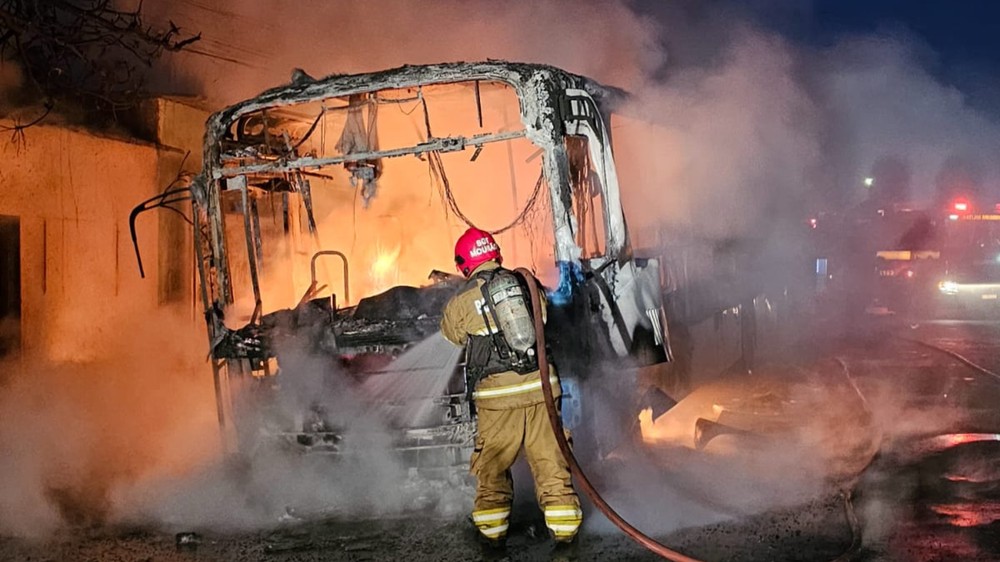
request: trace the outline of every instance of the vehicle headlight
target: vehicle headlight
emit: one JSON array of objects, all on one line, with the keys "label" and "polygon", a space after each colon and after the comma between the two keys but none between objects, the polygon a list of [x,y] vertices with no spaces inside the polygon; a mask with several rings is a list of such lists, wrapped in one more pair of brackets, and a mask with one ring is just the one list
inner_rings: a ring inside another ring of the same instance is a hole
[{"label": "vehicle headlight", "polygon": [[959,287],[958,283],[951,281],[941,281],[938,285],[939,290],[944,294],[953,295],[958,293]]}]

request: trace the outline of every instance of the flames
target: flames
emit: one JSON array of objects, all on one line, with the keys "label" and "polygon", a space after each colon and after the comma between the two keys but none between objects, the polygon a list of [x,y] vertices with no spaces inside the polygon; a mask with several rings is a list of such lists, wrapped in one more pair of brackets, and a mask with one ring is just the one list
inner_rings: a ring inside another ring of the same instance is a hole
[{"label": "flames", "polygon": [[679,423],[673,419],[674,416],[665,415],[659,417],[654,421],[652,417],[652,409],[646,408],[639,413],[638,419],[642,441],[648,445],[658,445],[667,444],[693,446],[692,438],[693,434],[693,424]]},{"label": "flames", "polygon": [[[365,203],[364,189],[350,171],[341,166],[325,166],[322,175],[309,178],[317,232],[306,232],[302,205],[290,205],[290,229],[284,229],[282,194],[265,194],[259,202],[263,257],[259,267],[262,314],[296,306],[306,294],[320,298],[335,293],[337,306],[349,306],[396,286],[424,287],[433,271],[453,271],[453,250],[455,241],[471,223],[485,229],[500,229],[520,217],[524,220],[496,237],[508,264],[532,267],[542,282],[553,287],[559,280],[555,258],[554,227],[544,180],[539,189],[540,196],[533,197],[542,170],[537,145],[524,136],[482,146],[480,150],[457,150],[440,154],[432,171],[427,157],[383,159],[377,194]],[[386,150],[413,147],[427,141],[426,118],[431,120],[436,135],[446,137],[517,131],[521,126],[519,101],[515,91],[503,83],[470,82],[422,87],[420,96],[427,100],[427,117],[406,99],[414,93],[407,90],[385,90],[380,95],[383,102],[400,104],[405,111],[381,111],[376,121],[380,146]],[[248,323],[256,306],[242,219],[227,222],[228,247],[234,299],[224,319],[232,330]],[[301,151],[322,153],[336,142],[346,126],[337,112],[324,116],[324,127],[303,143]],[[312,278],[311,257],[320,250],[336,250],[346,255],[350,273],[345,276],[336,260],[320,259],[315,266],[316,293],[310,289]],[[434,170],[446,170],[447,192],[443,180]]]},{"label": "flames", "polygon": [[374,256],[368,271],[369,277],[369,287],[368,294],[378,294],[399,283],[399,265],[398,260],[402,248],[398,245],[392,248],[386,248],[380,243],[376,243],[374,250]]}]

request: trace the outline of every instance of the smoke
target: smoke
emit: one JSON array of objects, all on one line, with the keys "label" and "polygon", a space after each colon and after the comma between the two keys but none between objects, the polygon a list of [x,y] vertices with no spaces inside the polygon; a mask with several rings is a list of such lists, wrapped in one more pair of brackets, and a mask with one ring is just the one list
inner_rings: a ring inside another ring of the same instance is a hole
[{"label": "smoke", "polygon": [[[348,379],[325,362],[289,343],[282,352],[282,390],[277,401],[236,403],[246,416],[237,431],[244,431],[240,456],[225,455],[216,415],[211,371],[205,357],[202,326],[164,313],[118,326],[85,363],[46,362],[29,358],[4,366],[6,384],[0,388],[0,468],[5,476],[0,491],[0,535],[43,537],[65,527],[111,524],[153,524],[171,529],[244,529],[275,525],[284,517],[323,514],[379,515],[443,499],[438,508],[446,511],[462,498],[449,498],[450,490],[430,490],[411,480],[390,452],[392,444],[383,417],[356,394]],[[323,412],[324,422],[343,437],[339,456],[301,457],[293,442],[282,448],[280,438],[254,440],[262,421],[278,431],[310,411]],[[234,396],[250,400],[259,393],[248,387],[267,383],[236,379],[230,383],[249,385]]]},{"label": "smoke", "polygon": [[[146,5],[151,20],[172,20],[186,30],[203,32],[205,39],[161,65],[156,85],[165,91],[203,95],[212,105],[228,104],[289,80],[291,68],[299,67],[314,75],[370,71],[399,65],[494,58],[548,63],[631,90],[636,95],[627,112],[632,119],[658,125],[653,131],[634,125],[644,136],[626,134],[628,124],[614,129],[627,213],[635,228],[667,226],[696,233],[712,241],[743,237],[767,239],[777,254],[790,243],[781,224],[802,221],[816,207],[853,204],[868,195],[860,181],[888,156],[905,163],[913,195],[926,198],[959,157],[973,163],[975,182],[994,186],[1000,173],[995,158],[1000,138],[995,120],[968,105],[961,92],[937,79],[925,45],[905,32],[842,38],[827,47],[804,46],[730,14],[702,22],[674,12],[639,14],[627,3],[547,1],[539,2],[389,1],[360,3],[235,1],[208,3],[189,0]],[[271,521],[287,506],[331,504],[379,512],[396,506],[377,497],[400,476],[379,445],[351,466],[316,465],[293,470],[284,457],[264,454],[248,467],[220,467],[211,383],[204,361],[203,342],[174,337],[200,329],[152,325],[119,327],[107,342],[118,358],[79,365],[30,362],[13,370],[0,394],[0,470],[5,476],[0,493],[0,533],[43,534],[69,522],[96,520],[158,520],[174,525],[205,524],[224,517],[239,526]],[[324,388],[320,368],[306,364],[299,399]],[[378,422],[355,410],[349,397],[334,404],[377,428],[369,435],[378,443]],[[749,465],[739,485],[748,490],[770,467]],[[5,67],[0,82],[17,75]]]},{"label": "smoke", "polygon": [[[616,152],[626,180],[633,178],[623,195],[629,210],[642,223],[664,223],[714,240],[745,237],[769,237],[782,222],[800,224],[818,210],[845,210],[869,195],[861,180],[867,176],[881,176],[879,163],[893,158],[908,170],[908,191],[901,199],[926,207],[944,180],[955,175],[955,161],[966,162],[961,171],[982,189],[992,190],[1000,178],[1000,170],[991,157],[1000,142],[1000,129],[993,118],[968,105],[960,91],[938,81],[924,63],[924,47],[912,36],[847,37],[826,49],[806,48],[748,25],[739,26],[711,65],[680,68],[663,80],[645,83],[629,112],[655,122],[659,127],[632,132],[626,123],[619,128],[627,144]],[[876,177],[876,185],[891,183],[892,177]]]},{"label": "smoke", "polygon": [[218,437],[214,427],[211,382],[203,358],[203,338],[194,339],[190,323],[165,315],[143,321],[127,321],[118,325],[91,325],[87,329],[105,332],[101,358],[79,363],[65,362],[56,363],[25,357],[17,363],[4,364],[5,382],[0,388],[0,451],[0,467],[5,475],[0,491],[0,533],[20,535],[44,535],[66,524],[89,524],[109,519],[116,509],[111,499],[117,487],[144,477],[184,473],[217,451]]},{"label": "smoke", "polygon": [[954,86],[942,82],[933,75],[933,57],[918,39],[906,33],[877,37],[849,37],[821,55],[813,72],[816,86],[822,91],[825,110],[829,115],[828,122],[836,133],[841,154],[838,159],[857,185],[858,178],[868,173],[879,158],[889,155],[899,155],[912,169],[913,201],[926,202],[932,194],[938,176],[957,155],[982,163],[982,186],[995,185],[1000,177],[1000,170],[992,156],[1000,145],[1000,130],[994,116],[988,115],[969,105],[965,95]]},{"label": "smoke", "polygon": [[[917,36],[901,28],[883,28],[873,34],[838,37],[824,45],[806,45],[765,29],[755,20],[754,9],[720,2],[655,5],[627,2],[563,2],[506,3],[445,1],[414,3],[392,0],[337,6],[315,1],[289,5],[262,0],[205,5],[194,0],[147,7],[153,19],[170,19],[186,29],[204,31],[205,37],[192,52],[176,54],[161,71],[162,87],[202,95],[215,105],[237,101],[289,80],[291,68],[302,68],[314,75],[370,71],[402,65],[488,58],[548,63],[630,90],[636,97],[624,112],[634,119],[657,124],[657,129],[614,127],[626,209],[634,231],[665,226],[712,240],[747,238],[770,240],[776,254],[785,249],[796,227],[819,210],[845,209],[869,196],[861,180],[876,173],[879,162],[892,157],[910,169],[909,192],[916,203],[926,203],[956,157],[970,164],[981,187],[996,185],[1000,172],[992,157],[1000,143],[1000,132],[994,120],[968,104],[960,91],[937,78],[935,53]],[[808,7],[782,6],[775,15],[788,22],[809,13]]]},{"label": "smoke", "polygon": [[372,71],[399,66],[462,60],[501,59],[551,64],[626,86],[635,85],[662,63],[664,54],[657,44],[656,25],[649,19],[636,15],[626,4],[589,1],[496,2],[449,0],[415,3],[404,0],[332,4],[318,0],[290,4],[265,0],[246,2],[228,1],[209,5],[191,0],[147,7],[151,19],[173,21],[188,31],[203,30],[205,38],[193,49],[210,55],[187,53],[174,57],[162,84],[171,89],[185,84],[189,93],[201,94],[214,102],[231,103],[276,85],[288,83],[292,68],[301,68],[314,76]]},{"label": "smoke", "polygon": [[[827,360],[805,367],[767,364],[750,375],[743,373],[704,384],[654,422],[646,410],[640,417],[644,447],[623,447],[591,469],[607,499],[633,523],[650,533],[668,533],[682,527],[703,525],[777,509],[799,506],[852,489],[879,451],[899,451],[902,443],[913,443],[917,438],[943,433],[960,421],[960,414],[949,405],[931,405],[900,390],[897,380],[872,377],[873,373],[851,362],[850,378],[835,362]],[[594,529],[611,530],[610,524],[599,518],[592,523]],[[705,420],[719,420],[720,426],[703,425]],[[602,403],[598,409],[613,407]]]},{"label": "smoke", "polygon": [[[237,398],[248,402],[235,405],[241,416],[235,429],[240,435],[240,454],[202,465],[199,469],[176,475],[153,474],[117,489],[113,500],[119,507],[116,520],[141,524],[154,522],[172,529],[238,530],[273,526],[289,518],[329,515],[376,516],[408,507],[411,499],[403,490],[408,475],[391,453],[390,434],[379,411],[370,407],[355,391],[349,380],[323,360],[288,345],[281,355],[281,392],[275,393],[275,401],[252,399],[264,389],[249,388],[268,381],[244,381],[248,386],[235,392]],[[318,423],[321,418],[325,430],[336,432],[342,437],[335,454],[302,455],[292,435],[290,442],[284,442],[279,434],[295,429],[287,422]],[[318,417],[305,419],[311,412]]]},{"label": "smoke", "polygon": [[[925,202],[958,156],[975,164],[977,182],[995,185],[999,171],[993,158],[1000,134],[993,119],[968,104],[960,91],[936,78],[933,55],[917,36],[896,30],[884,30],[872,35],[840,37],[825,46],[805,45],[765,29],[740,13],[702,6],[691,10],[660,7],[640,16],[629,3],[548,2],[534,3],[438,2],[417,4],[391,1],[332,8],[312,2],[290,7],[267,2],[223,3],[216,14],[192,2],[172,5],[170,17],[187,28],[214,32],[199,48],[242,64],[191,54],[178,56],[165,76],[172,85],[184,84],[216,103],[232,102],[288,80],[289,70],[298,66],[315,75],[369,71],[406,64],[493,58],[549,63],[628,89],[635,94],[623,117],[612,123],[626,209],[633,230],[666,227],[703,238],[707,247],[737,238],[759,240],[764,254],[777,257],[798,248],[802,224],[817,210],[846,209],[869,196],[862,179],[885,169],[880,163],[895,159],[906,172],[908,194]],[[761,508],[773,494],[753,494],[754,476],[766,476],[801,461],[821,473],[810,453],[779,449],[768,464],[757,457],[740,466],[744,473],[728,492],[746,491],[754,508]],[[891,419],[900,407],[894,400],[878,404],[877,419]],[[817,479],[794,482],[798,490],[816,491]],[[813,440],[821,443],[837,429],[825,427]],[[775,268],[769,274],[780,283],[789,270]],[[623,493],[639,482],[623,483]]]},{"label": "smoke", "polygon": [[[625,183],[623,197],[640,224],[664,224],[712,239],[757,236],[779,216],[790,216],[800,208],[812,186],[811,178],[821,159],[821,117],[814,101],[795,78],[795,52],[784,40],[745,28],[739,31],[718,67],[685,69],[663,82],[645,83],[626,113],[643,116],[658,125],[654,128],[626,124],[619,128],[626,143],[617,153]],[[650,135],[659,142],[647,142]]]}]

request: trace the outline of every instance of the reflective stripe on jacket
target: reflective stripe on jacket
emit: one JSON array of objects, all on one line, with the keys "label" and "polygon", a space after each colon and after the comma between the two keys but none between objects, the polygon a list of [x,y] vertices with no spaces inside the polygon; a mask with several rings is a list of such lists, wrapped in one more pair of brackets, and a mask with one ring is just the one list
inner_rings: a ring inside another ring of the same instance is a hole
[{"label": "reflective stripe on jacket", "polygon": [[[477,409],[507,409],[534,405],[544,401],[538,370],[523,375],[510,371],[490,375],[482,379],[476,386],[473,396],[476,400]],[[470,335],[481,335],[489,333],[480,311],[484,303],[479,280],[476,284],[456,295],[445,307],[441,323],[442,334],[455,345],[465,346]],[[554,397],[562,395],[555,369],[550,365],[550,371]],[[472,273],[495,269],[499,266],[494,260],[483,264]],[[544,293],[539,291],[543,312],[545,308]]]}]

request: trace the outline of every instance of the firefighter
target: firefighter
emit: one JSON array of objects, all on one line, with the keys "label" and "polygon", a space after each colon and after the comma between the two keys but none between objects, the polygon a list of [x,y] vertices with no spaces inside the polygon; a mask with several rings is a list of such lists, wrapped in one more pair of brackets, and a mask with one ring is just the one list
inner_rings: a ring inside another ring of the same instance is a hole
[{"label": "firefighter", "polygon": [[[582,521],[580,502],[572,487],[568,465],[559,448],[547,415],[535,350],[528,292],[519,276],[501,266],[502,258],[499,246],[490,233],[470,227],[456,242],[455,259],[457,268],[469,282],[445,307],[441,325],[443,335],[454,344],[466,347],[466,371],[478,417],[478,433],[469,468],[478,481],[472,520],[484,540],[494,546],[501,546],[506,536],[513,494],[510,469],[523,446],[534,479],[537,502],[543,511],[546,525],[555,541],[565,544],[573,541]],[[503,304],[487,290],[507,281],[507,287],[495,294],[521,296]],[[552,387],[556,399],[560,396],[560,386],[554,369],[550,367]]]}]

